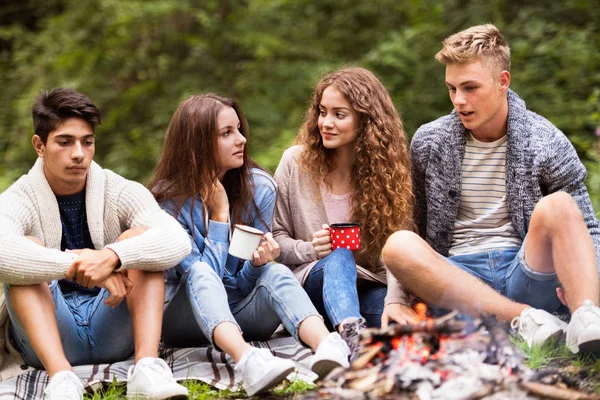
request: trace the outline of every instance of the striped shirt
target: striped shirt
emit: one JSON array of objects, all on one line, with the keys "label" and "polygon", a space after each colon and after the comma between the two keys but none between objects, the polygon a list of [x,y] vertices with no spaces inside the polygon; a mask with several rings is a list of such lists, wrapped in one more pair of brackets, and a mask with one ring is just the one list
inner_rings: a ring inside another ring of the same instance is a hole
[{"label": "striped shirt", "polygon": [[509,212],[506,195],[506,153],[507,135],[493,142],[480,142],[469,132],[467,138],[465,153],[462,164],[462,172],[461,195],[458,213],[454,226],[451,245],[449,255],[470,254],[483,252],[494,249],[503,249],[521,246],[522,241],[512,224]]}]

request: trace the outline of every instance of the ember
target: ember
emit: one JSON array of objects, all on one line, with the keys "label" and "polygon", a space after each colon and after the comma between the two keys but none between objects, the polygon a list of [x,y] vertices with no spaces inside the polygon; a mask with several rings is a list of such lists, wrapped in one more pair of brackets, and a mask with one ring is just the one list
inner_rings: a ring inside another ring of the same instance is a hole
[{"label": "ember", "polygon": [[[441,399],[538,399],[532,393],[546,397],[554,389],[539,378],[546,375],[538,373],[534,374],[523,365],[521,356],[511,342],[507,325],[497,322],[494,317],[470,318],[455,312],[436,319],[426,317],[426,307],[418,305],[417,310],[420,320],[418,324],[393,325],[385,329],[367,329],[361,335],[362,351],[348,370],[334,370],[320,385],[318,393],[321,397],[350,398]],[[557,397],[562,398],[594,398],[566,388],[570,396],[576,394],[582,397]]]}]

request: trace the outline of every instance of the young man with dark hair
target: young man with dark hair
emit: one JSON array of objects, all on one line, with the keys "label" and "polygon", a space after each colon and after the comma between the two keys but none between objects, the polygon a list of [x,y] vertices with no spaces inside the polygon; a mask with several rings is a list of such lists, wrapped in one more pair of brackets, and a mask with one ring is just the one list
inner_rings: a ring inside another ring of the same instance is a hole
[{"label": "young man with dark hair", "polygon": [[[135,354],[135,365],[128,373],[127,398],[163,399],[175,396],[187,397],[187,390],[175,382],[171,370],[158,355],[164,296],[163,270],[174,266],[191,251],[190,241],[178,222],[161,210],[151,194],[142,185],[125,179],[93,162],[95,147],[95,128],[100,122],[100,113],[89,98],[73,90],[59,88],[42,94],[32,108],[35,133],[31,141],[39,157],[32,169],[0,195],[0,281],[4,283],[4,293],[10,321],[2,320],[1,324],[9,323],[7,342],[13,342],[27,365],[45,369],[51,378],[44,394],[45,399],[83,399],[83,383],[72,371],[72,365],[117,362]],[[4,377],[14,374],[18,356],[3,354],[2,370]]]},{"label": "young man with dark hair", "polygon": [[[405,288],[426,302],[475,314],[483,313],[494,314],[513,325],[529,345],[543,343],[566,332],[567,345],[575,353],[580,351],[600,353],[600,311],[599,307],[600,227],[592,207],[584,182],[586,171],[569,140],[546,119],[528,110],[523,100],[510,89],[510,50],[507,42],[495,26],[489,24],[472,27],[447,38],[436,59],[446,65],[446,83],[454,109],[452,113],[420,127],[411,142],[411,164],[416,201],[415,218],[418,235],[409,231],[396,232],[388,240],[383,252],[385,264]],[[573,317],[568,325],[550,314],[562,306],[567,305]],[[406,304],[396,306],[397,314],[411,317],[412,311]]]}]

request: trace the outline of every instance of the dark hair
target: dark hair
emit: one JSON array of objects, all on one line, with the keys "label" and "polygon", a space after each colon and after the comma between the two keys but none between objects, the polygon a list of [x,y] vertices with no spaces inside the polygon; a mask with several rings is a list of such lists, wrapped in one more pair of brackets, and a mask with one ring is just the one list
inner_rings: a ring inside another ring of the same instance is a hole
[{"label": "dark hair", "polygon": [[43,91],[34,104],[32,108],[32,113],[34,128],[34,133],[39,136],[45,145],[49,134],[68,119],[73,118],[79,118],[89,123],[94,132],[96,125],[101,124],[101,119],[100,112],[93,103],[90,98],[72,89],[64,88],[56,88],[49,91]]},{"label": "dark hair", "polygon": [[[175,206],[174,215],[177,217],[185,201],[191,198],[191,209],[198,196],[202,199],[211,198],[214,190],[213,184],[218,177],[219,169],[217,140],[218,136],[218,113],[225,107],[233,108],[240,121],[242,135],[247,138],[249,131],[247,121],[239,106],[234,100],[211,93],[191,97],[179,104],[168,126],[161,153],[148,186],[158,202],[163,203],[168,200],[173,201]],[[245,145],[244,150],[244,162],[241,167],[227,171],[222,182],[230,202],[233,218],[238,223],[249,224],[253,221],[246,221],[249,208],[254,207],[259,218],[263,219],[254,201],[249,169],[257,166],[250,158]]]}]

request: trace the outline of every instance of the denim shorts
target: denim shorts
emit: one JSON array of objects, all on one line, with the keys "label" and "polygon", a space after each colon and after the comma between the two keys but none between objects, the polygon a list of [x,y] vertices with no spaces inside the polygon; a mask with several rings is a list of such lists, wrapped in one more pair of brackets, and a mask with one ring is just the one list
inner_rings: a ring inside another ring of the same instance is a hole
[{"label": "denim shorts", "polygon": [[522,246],[499,250],[492,250],[480,253],[457,255],[446,258],[449,262],[483,281],[501,294],[517,302],[529,305],[535,308],[543,309],[551,313],[559,310],[562,304],[556,295],[556,289],[560,284],[555,273],[542,273],[534,271],[528,266],[525,260],[525,240]]},{"label": "denim shorts", "polygon": [[[133,354],[134,348],[134,342],[131,318],[125,299],[115,308],[104,305],[104,299],[110,295],[104,288],[97,294],[70,288],[61,289],[57,281],[52,281],[49,286],[54,301],[56,317],[60,336],[65,355],[71,366],[96,363],[110,363],[124,360]],[[35,352],[20,322],[14,313],[10,304],[9,297],[10,286],[5,284],[4,289],[6,302],[11,322],[10,334],[26,363],[31,366],[43,370],[43,366]]]}]

